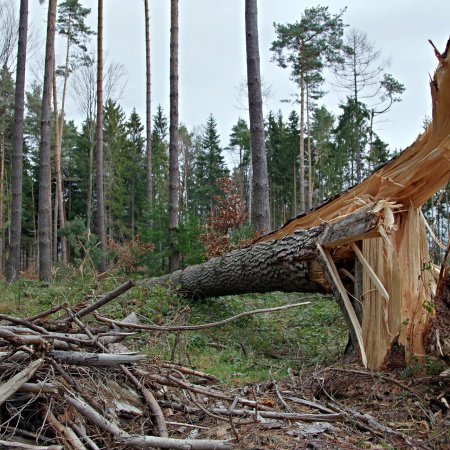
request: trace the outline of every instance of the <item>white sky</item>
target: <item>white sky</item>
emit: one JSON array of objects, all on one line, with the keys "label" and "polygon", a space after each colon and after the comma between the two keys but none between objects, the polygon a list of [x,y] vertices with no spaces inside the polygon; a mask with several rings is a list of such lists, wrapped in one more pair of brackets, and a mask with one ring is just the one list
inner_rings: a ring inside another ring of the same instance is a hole
[{"label": "white sky", "polygon": [[[402,149],[411,144],[421,131],[424,117],[431,114],[431,103],[429,93],[429,76],[435,69],[437,61],[427,40],[431,39],[442,52],[450,33],[450,0],[380,0],[376,1],[354,0],[334,0],[328,2],[332,14],[347,5],[344,22],[367,33],[368,37],[381,51],[382,57],[391,61],[388,71],[407,87],[402,102],[394,105],[391,110],[376,127],[381,138],[390,144],[391,149]],[[180,0],[180,51],[179,64],[180,120],[190,128],[205,123],[210,112],[216,116],[223,146],[228,145],[230,129],[240,115],[247,120],[247,112],[239,108],[238,85],[245,80],[246,71],[244,21],[244,0]],[[128,115],[134,106],[145,121],[145,63],[144,6],[143,0],[105,0],[104,46],[111,60],[124,64],[127,70],[128,82],[120,102]],[[305,7],[328,4],[324,2],[290,0],[259,0],[259,23],[261,72],[264,83],[272,87],[272,96],[265,106],[265,114],[280,109],[287,115],[294,106],[279,102],[296,91],[296,85],[289,80],[289,69],[280,69],[271,59],[270,46],[275,37],[273,23],[290,23],[299,20]],[[150,0],[151,18],[152,84],[153,112],[160,103],[168,115],[169,100],[169,54],[170,0]],[[30,1],[30,21],[45,32],[46,6],[40,6],[37,1]],[[321,102],[336,113],[338,101],[346,97],[331,86],[325,86],[329,93]],[[96,0],[84,0],[82,4],[92,8],[90,23],[92,28],[96,28]],[[77,118],[76,107],[68,105],[68,118]]]}]

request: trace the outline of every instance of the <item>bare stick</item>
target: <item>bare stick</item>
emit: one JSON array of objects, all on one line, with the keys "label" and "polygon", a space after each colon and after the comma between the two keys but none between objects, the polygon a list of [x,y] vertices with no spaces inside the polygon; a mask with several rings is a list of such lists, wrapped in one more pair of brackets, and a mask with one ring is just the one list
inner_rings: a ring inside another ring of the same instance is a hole
[{"label": "bare stick", "polygon": [[277,381],[274,379],[272,379],[276,394],[280,402],[289,414],[292,410],[288,404],[287,404],[282,395],[279,389]]},{"label": "bare stick", "polygon": [[84,440],[89,447],[93,450],[100,450],[100,449],[92,439],[86,434],[86,430],[81,426],[76,423],[72,422],[70,422],[70,426],[73,428],[80,438]]},{"label": "bare stick", "polygon": [[99,314],[95,314],[96,319],[102,322],[113,324],[117,326],[143,330],[164,332],[185,331],[201,330],[224,325],[228,323],[242,318],[247,316],[284,310],[310,304],[312,302],[304,302],[300,303],[286,305],[279,307],[260,309],[244,312],[226,319],[216,322],[198,325],[174,326],[163,326],[139,324],[128,324],[101,316]]},{"label": "bare stick", "polygon": [[44,363],[44,359],[41,358],[32,362],[24,369],[15,375],[10,379],[2,385],[0,387],[0,406],[10,397],[26,382],[32,377],[35,373]]},{"label": "bare stick", "polygon": [[31,322],[33,322],[46,317],[59,311],[65,307],[62,305],[58,305],[52,308],[25,319],[24,320]]},{"label": "bare stick", "polygon": [[90,353],[71,351],[62,351],[56,350],[48,353],[48,355],[58,361],[64,362],[65,364],[91,366],[117,366],[123,364],[130,364],[145,360],[147,356],[143,355],[117,354],[103,353]]},{"label": "bare stick", "polygon": [[31,323],[26,320],[27,319],[22,319],[2,314],[0,314],[0,320],[2,320],[21,325],[26,327],[43,334],[48,334],[48,332],[46,329]]},{"label": "bare stick", "polygon": [[[107,294],[99,300],[91,305],[90,305],[76,313],[75,316],[79,318],[83,317],[89,314],[113,300],[122,294],[127,291],[135,285],[133,281],[130,280],[118,287],[114,290]],[[70,317],[62,321],[65,323],[71,322],[74,319]]]},{"label": "bare stick", "polygon": [[190,375],[193,375],[214,382],[219,382],[219,379],[212,375],[193,369],[173,363],[165,362],[161,362],[157,364],[161,367],[171,369],[175,369],[182,373]]},{"label": "bare stick", "polygon": [[[255,417],[257,413],[259,417],[282,420],[293,420],[309,422],[319,421],[322,422],[340,422],[344,420],[343,415],[339,413],[327,414],[316,414],[294,413],[284,413],[273,411],[259,411],[243,409],[235,409],[231,412],[233,416],[250,417]],[[174,403],[167,401],[160,401],[161,406],[170,408],[179,411],[187,412],[191,414],[203,414],[203,410],[192,408],[182,404]],[[223,408],[214,408],[210,411],[215,414],[227,415],[229,409]]]},{"label": "bare stick", "polygon": [[71,428],[63,425],[62,423],[57,420],[53,413],[48,406],[49,405],[44,405],[43,410],[45,414],[46,418],[53,429],[58,433],[64,436],[73,448],[77,450],[87,450],[86,448]]},{"label": "bare stick", "polygon": [[17,448],[18,449],[42,450],[64,450],[63,446],[56,445],[46,446],[37,446],[33,445],[25,444],[21,442],[12,441],[0,440],[0,448],[13,449]]},{"label": "bare stick", "polygon": [[233,445],[226,441],[222,441],[205,439],[200,440],[190,439],[183,439],[163,438],[151,436],[131,436],[127,437],[119,438],[115,441],[130,447],[154,448],[169,449],[194,450],[221,450],[232,449]]},{"label": "bare stick", "polygon": [[92,423],[100,428],[116,437],[123,436],[128,436],[128,434],[123,431],[116,425],[101,415],[93,408],[83,400],[73,395],[71,396],[65,393],[65,398],[68,403],[72,406],[81,414],[88,418]]}]

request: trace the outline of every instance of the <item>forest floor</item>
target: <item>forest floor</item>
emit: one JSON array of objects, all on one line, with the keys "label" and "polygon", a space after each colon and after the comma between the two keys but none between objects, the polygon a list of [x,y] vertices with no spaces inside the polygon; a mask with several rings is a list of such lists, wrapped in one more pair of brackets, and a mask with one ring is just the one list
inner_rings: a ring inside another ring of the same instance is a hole
[{"label": "forest floor", "polygon": [[[211,323],[249,310],[282,306],[303,301],[311,301],[309,305],[271,313],[252,315],[220,327],[177,333],[145,332],[126,339],[125,345],[148,355],[149,361],[141,366],[149,372],[162,375],[168,363],[210,374],[213,381],[194,375],[185,375],[184,381],[200,387],[200,394],[178,386],[166,388],[178,399],[183,399],[184,410],[179,412],[175,406],[163,408],[170,437],[230,440],[236,449],[413,449],[450,449],[450,370],[438,360],[427,359],[422,366],[413,357],[410,366],[395,372],[368,372],[342,355],[348,339],[345,324],[335,303],[329,297],[280,293],[226,297],[209,301],[193,302],[171,295],[164,289],[135,287],[103,308],[101,313],[114,318],[122,318],[131,312],[137,313],[142,323],[162,325],[178,325]],[[99,280],[82,274],[60,271],[50,285],[44,285],[35,280],[23,279],[11,286],[1,285],[0,313],[24,317],[64,302],[70,305],[91,301],[114,288],[124,280],[118,276]],[[259,402],[260,411],[250,413],[237,401],[237,397]],[[276,411],[275,417],[267,417],[264,410]],[[222,398],[207,395],[211,391],[221,394]],[[216,412],[226,408],[227,414]],[[243,410],[242,416],[234,416]]]}]

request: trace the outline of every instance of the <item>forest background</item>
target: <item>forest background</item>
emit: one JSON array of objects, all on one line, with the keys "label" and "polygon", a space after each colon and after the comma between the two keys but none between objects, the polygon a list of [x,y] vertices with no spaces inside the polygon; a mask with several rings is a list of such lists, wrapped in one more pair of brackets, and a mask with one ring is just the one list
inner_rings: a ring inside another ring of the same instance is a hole
[{"label": "forest background", "polygon": [[[302,190],[300,176],[300,123],[298,99],[298,80],[280,58],[276,43],[284,23],[309,19],[303,5],[295,5],[296,11],[292,16],[292,2],[277,2],[276,14],[269,11],[273,6],[260,2],[262,73],[265,95],[265,128],[268,163],[271,228],[275,228],[294,215],[353,185],[412,141],[427,121],[428,92],[426,74],[434,65],[432,54],[426,47],[426,36],[419,37],[413,30],[418,17],[425,24],[431,7],[403,8],[402,24],[407,24],[409,32],[389,23],[399,23],[398,15],[380,8],[376,12],[361,11],[361,6],[352,5],[345,12],[333,3],[329,15],[341,15],[348,56],[360,52],[362,66],[352,72],[324,60],[311,69],[307,85],[306,117],[303,124],[305,169],[305,205],[301,204]],[[251,202],[250,138],[247,118],[244,70],[244,32],[234,27],[243,27],[243,8],[234,2],[211,13],[212,6],[198,5],[198,10],[212,15],[203,19],[182,1],[180,12],[180,126],[179,130],[180,196],[180,230],[178,244],[184,266],[201,261],[209,250],[200,236],[207,233],[217,194],[242,207],[234,232],[228,227],[219,231],[233,244],[253,234],[249,206]],[[152,136],[154,187],[151,208],[146,195],[146,154],[143,103],[145,88],[144,7],[142,2],[127,2],[127,12],[120,12],[124,2],[110,1],[105,4],[105,48],[111,48],[105,62],[105,82],[104,121],[106,224],[111,262],[120,262],[125,270],[145,270],[155,275],[167,271],[169,255],[168,196],[168,37],[154,38]],[[68,262],[96,267],[99,259],[95,221],[96,204],[93,156],[95,152],[95,7],[94,2],[79,2],[94,9],[85,13],[85,28],[75,46],[68,81],[67,105],[62,134],[61,157],[65,226],[54,226],[53,263],[63,263],[61,254],[61,238],[67,238],[69,245]],[[23,183],[23,223],[21,270],[36,269],[40,128],[43,62],[40,18],[46,15],[46,7],[35,2],[30,5],[30,32],[25,121],[25,167]],[[14,50],[2,52],[1,91],[2,162],[1,185],[1,264],[4,269],[10,240],[11,173],[13,134],[15,51],[7,42],[17,42],[18,3],[12,0],[1,0],[1,35],[12,37],[1,44]],[[448,186],[428,204],[425,213],[438,238],[444,242],[448,235]],[[160,2],[156,2],[151,14],[151,33],[169,34],[168,4],[164,10]],[[393,47],[387,52],[365,32],[375,25],[391,43],[405,43],[394,53]],[[441,9],[441,14],[434,15],[429,32],[436,42],[448,38]],[[63,66],[66,37],[61,29],[56,38],[57,64]],[[408,85],[393,69],[401,66],[419,77],[420,83]],[[237,78],[225,78],[215,58],[225,62]],[[429,59],[429,66],[422,68],[417,56],[421,47]],[[59,105],[61,101],[64,70],[62,66],[57,79]],[[234,184],[222,189],[218,179],[231,178]],[[130,26],[142,35],[128,40],[127,31]],[[219,23],[210,39],[205,24]],[[356,72],[362,73],[356,84],[347,82]],[[364,16],[368,27],[361,30],[362,21],[352,14]],[[188,28],[198,31],[188,43]],[[376,25],[380,13],[384,20],[383,28]],[[407,112],[401,109],[403,99],[408,99]],[[166,63],[158,58],[158,52],[166,53]],[[210,51],[199,44],[213,42]],[[189,46],[195,43],[199,46],[190,55]],[[440,251],[437,244],[432,244],[435,257]],[[415,46],[411,34],[422,42]],[[419,104],[420,110],[411,107],[411,102]],[[64,1],[58,7],[76,2]],[[56,183],[53,179],[53,204]],[[122,48],[122,62],[118,48]]]}]

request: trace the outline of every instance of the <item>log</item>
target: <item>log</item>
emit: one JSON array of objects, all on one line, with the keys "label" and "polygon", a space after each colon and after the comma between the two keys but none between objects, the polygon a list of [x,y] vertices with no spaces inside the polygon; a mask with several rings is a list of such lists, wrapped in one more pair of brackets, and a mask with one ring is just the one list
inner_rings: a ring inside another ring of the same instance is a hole
[{"label": "log", "polygon": [[[391,228],[385,226],[386,208],[390,211],[392,206],[386,202],[380,202],[362,207],[338,221],[322,224],[307,230],[299,230],[291,235],[284,236],[277,240],[258,243],[246,248],[236,250],[217,258],[212,259],[202,264],[191,266],[164,276],[140,281],[141,285],[148,286],[163,285],[176,290],[183,295],[194,298],[216,297],[225,295],[247,293],[260,293],[276,291],[291,292],[330,292],[330,287],[317,261],[317,242],[333,247],[357,240],[380,236],[380,229],[386,228],[386,232],[390,232]],[[348,252],[344,252],[341,256],[344,260]]]},{"label": "log", "polygon": [[[123,364],[131,364],[142,361],[146,359],[146,355],[126,354],[94,353],[71,351],[55,350],[53,351],[47,352],[47,356],[61,363],[70,365],[89,366],[117,366]],[[18,362],[22,362],[30,356],[27,353],[19,351],[12,356],[8,358],[11,361]],[[0,361],[11,354],[9,352],[0,352]]]}]

